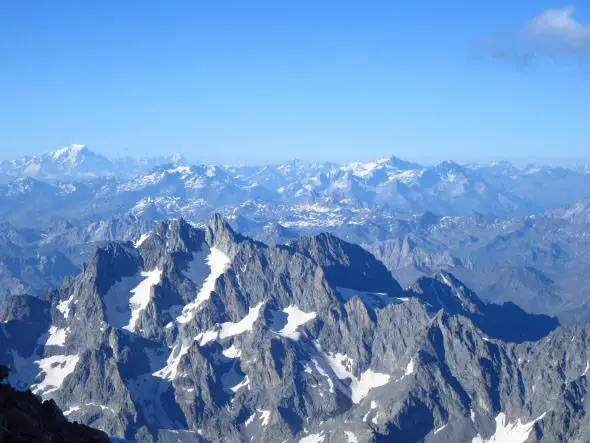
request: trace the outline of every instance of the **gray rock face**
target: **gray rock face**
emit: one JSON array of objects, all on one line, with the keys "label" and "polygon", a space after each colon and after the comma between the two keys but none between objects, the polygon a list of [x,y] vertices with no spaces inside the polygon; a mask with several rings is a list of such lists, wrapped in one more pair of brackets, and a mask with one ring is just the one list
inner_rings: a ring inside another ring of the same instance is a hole
[{"label": "gray rock face", "polygon": [[[442,271],[451,272],[474,289],[482,299],[496,303],[513,302],[529,312],[556,316],[564,323],[581,323],[590,321],[590,308],[586,296],[590,288],[584,276],[590,271],[590,239],[587,221],[590,214],[590,207],[586,200],[570,206],[534,216],[503,218],[475,214],[467,216],[437,216],[431,213],[417,214],[398,214],[388,219],[375,216],[362,223],[347,223],[326,228],[321,227],[295,231],[305,235],[325,229],[340,237],[363,246],[385,265],[404,288],[420,277]],[[250,226],[249,235],[269,240],[269,231]],[[241,225],[247,226],[243,215]]]},{"label": "gray rock face", "polygon": [[[510,441],[587,441],[590,422],[585,413],[590,344],[587,326],[560,326],[554,318],[527,314],[515,306],[486,304],[449,272],[422,278],[404,291],[381,262],[365,250],[330,235],[302,238],[286,245],[269,246],[236,233],[222,217],[214,216],[202,231],[181,220],[160,222],[136,243],[112,243],[100,248],[83,270],[42,301],[31,297],[14,297],[0,312],[0,362],[16,368],[23,383],[28,381],[34,393],[57,402],[67,418],[103,430],[112,436],[139,441],[377,442],[381,441],[482,442],[503,436]],[[14,339],[16,331],[31,330],[27,343]]]}]

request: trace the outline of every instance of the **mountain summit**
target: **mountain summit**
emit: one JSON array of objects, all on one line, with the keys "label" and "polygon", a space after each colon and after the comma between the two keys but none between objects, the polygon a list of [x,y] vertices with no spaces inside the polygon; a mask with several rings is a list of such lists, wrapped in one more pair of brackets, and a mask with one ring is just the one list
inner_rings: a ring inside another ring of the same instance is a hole
[{"label": "mountain summit", "polygon": [[26,176],[44,180],[61,181],[69,179],[81,179],[112,175],[114,171],[112,162],[107,158],[88,149],[87,145],[79,144],[75,144],[36,156],[25,156],[15,160],[2,162],[1,167],[3,173],[13,176]]},{"label": "mountain summit", "polygon": [[106,177],[115,177],[119,178],[135,176],[144,173],[157,166],[168,163],[179,164],[186,162],[180,154],[175,154],[169,157],[161,157],[146,159],[137,159],[125,158],[112,160],[91,150],[85,144],[74,144],[42,154],[31,156],[24,156],[14,160],[6,160],[0,163],[0,174],[15,178],[28,177],[55,182],[63,182],[71,180],[85,180]]}]

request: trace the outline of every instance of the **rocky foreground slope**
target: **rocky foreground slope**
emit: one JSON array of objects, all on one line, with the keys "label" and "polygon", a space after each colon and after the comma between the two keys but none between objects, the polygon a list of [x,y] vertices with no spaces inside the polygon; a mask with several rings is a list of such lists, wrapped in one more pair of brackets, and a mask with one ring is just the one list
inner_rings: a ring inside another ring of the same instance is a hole
[{"label": "rocky foreground slope", "polygon": [[42,401],[29,391],[24,392],[18,391],[6,384],[0,384],[0,442],[15,442],[80,443],[110,443],[109,437],[103,432],[98,431],[77,423],[71,423],[64,416],[53,400]]},{"label": "rocky foreground slope", "polygon": [[201,231],[182,221],[164,222],[134,243],[112,243],[100,249],[79,275],[69,279],[44,301],[26,296],[12,297],[0,313],[0,362],[16,368],[11,384],[30,388],[44,399],[54,399],[68,418],[103,430],[110,435],[140,441],[374,442],[385,441],[407,442],[588,441],[590,422],[587,416],[588,326],[562,327],[551,317],[527,314],[515,305],[488,305],[448,272],[420,279],[404,291],[379,260],[364,250],[328,234],[301,238],[286,245],[268,246],[235,233],[218,215]]}]

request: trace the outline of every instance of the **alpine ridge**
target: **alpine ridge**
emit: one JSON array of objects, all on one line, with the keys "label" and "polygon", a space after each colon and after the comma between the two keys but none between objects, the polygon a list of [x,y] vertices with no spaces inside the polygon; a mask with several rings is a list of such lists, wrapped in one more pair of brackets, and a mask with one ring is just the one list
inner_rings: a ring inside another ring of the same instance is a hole
[{"label": "alpine ridge", "polygon": [[[106,431],[110,436],[139,441],[377,442],[382,441],[425,442],[558,441],[585,441],[590,425],[585,410],[589,361],[588,326],[562,326],[552,317],[528,314],[512,304],[494,305],[485,302],[447,271],[419,279],[405,291],[374,255],[331,234],[303,237],[284,244],[268,245],[236,233],[222,217],[216,214],[200,229],[181,219],[163,221],[133,242],[111,242],[99,248],[77,276],[68,279],[43,299],[12,295],[0,313],[0,362],[16,368],[10,381],[13,386],[30,387],[38,396],[55,401],[67,418]],[[22,338],[15,331],[28,331]]]}]

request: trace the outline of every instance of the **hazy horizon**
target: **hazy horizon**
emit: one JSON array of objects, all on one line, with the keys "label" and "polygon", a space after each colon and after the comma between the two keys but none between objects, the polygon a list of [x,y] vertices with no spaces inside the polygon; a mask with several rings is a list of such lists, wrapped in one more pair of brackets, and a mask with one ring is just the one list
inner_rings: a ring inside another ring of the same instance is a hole
[{"label": "hazy horizon", "polygon": [[240,165],[257,165],[278,164],[293,161],[300,161],[306,163],[333,163],[342,165],[357,162],[366,163],[385,158],[395,157],[402,160],[419,164],[425,166],[430,166],[438,164],[444,161],[450,161],[460,164],[489,164],[506,161],[516,166],[522,167],[530,165],[540,165],[570,167],[584,167],[590,164],[590,156],[575,158],[543,157],[521,157],[517,156],[507,157],[490,156],[457,158],[440,156],[402,156],[393,152],[389,153],[385,152],[372,156],[360,153],[358,157],[334,158],[321,157],[311,158],[305,158],[294,156],[268,156],[263,159],[244,159],[239,156],[235,158],[230,158],[226,161],[218,160],[209,155],[199,155],[193,152],[166,151],[153,155],[137,153],[133,154],[113,155],[107,151],[81,143],[73,143],[73,144],[44,149],[29,154],[17,155],[11,157],[6,154],[0,157],[0,161],[11,161],[23,156],[34,157],[53,152],[59,149],[77,145],[84,146],[92,152],[113,160],[128,158],[136,160],[179,155],[187,162],[193,164],[209,164],[235,166]]}]

